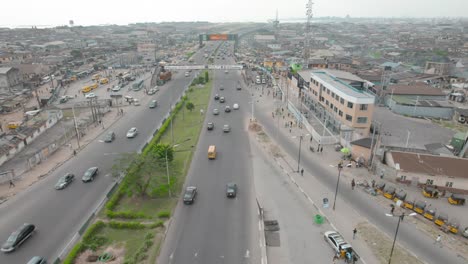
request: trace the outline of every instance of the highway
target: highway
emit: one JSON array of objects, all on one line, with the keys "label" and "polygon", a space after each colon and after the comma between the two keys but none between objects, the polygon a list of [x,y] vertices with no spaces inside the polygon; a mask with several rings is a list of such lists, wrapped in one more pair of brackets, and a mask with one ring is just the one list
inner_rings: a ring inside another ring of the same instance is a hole
[{"label": "highway", "polygon": [[[248,119],[250,115],[249,96],[246,90],[236,91],[236,84],[240,78],[240,72],[232,71],[228,73],[218,70],[215,75],[212,97],[217,93],[226,97],[226,104],[211,99],[206,115],[205,122],[214,122],[215,126],[214,131],[207,131],[206,127],[203,128],[191,166],[186,179],[186,186],[192,185],[198,187],[198,195],[193,205],[184,205],[181,201],[177,205],[158,263],[183,264],[189,263],[200,264],[220,263],[229,264],[260,263],[259,255],[257,206],[255,198],[253,172],[250,147],[247,132]],[[225,192],[225,185],[229,182],[235,182],[238,186],[238,196],[234,199],[227,199]],[[216,160],[208,160],[207,153],[209,145],[216,145],[218,153]],[[232,105],[237,102],[241,108],[228,113],[224,113],[224,105]],[[234,64],[232,57],[225,57],[225,60],[214,60],[218,64]],[[228,123],[231,127],[231,132],[223,133],[222,126]],[[211,113],[214,108],[220,109],[220,113],[217,117]],[[225,91],[219,91],[220,85],[224,85]]]},{"label": "highway", "polygon": [[[141,106],[126,106],[124,116],[112,126],[103,131],[114,131],[117,137],[113,143],[101,143],[104,133],[87,146],[74,157],[44,179],[35,184],[28,189],[0,205],[0,242],[4,242],[12,232],[25,222],[35,224],[38,231],[16,251],[9,254],[0,254],[0,263],[11,264],[25,263],[33,256],[37,255],[45,257],[52,261],[78,230],[86,220],[92,211],[100,202],[115,179],[110,176],[111,168],[119,153],[134,152],[140,149],[151,137],[157,125],[161,123],[171,104],[171,98],[175,101],[192,79],[193,73],[191,77],[184,77],[184,72],[180,71],[154,95],[141,100]],[[53,186],[61,176],[69,172],[75,174],[75,181],[64,190],[56,191]],[[86,169],[93,166],[98,166],[100,171],[94,182],[83,184],[81,178]],[[124,136],[130,127],[138,127],[139,133],[136,138],[128,139]],[[155,109],[149,109],[147,104],[152,98],[157,99],[160,106]],[[203,52],[198,52],[194,58],[196,63],[204,63]],[[127,110],[131,107],[132,111]]]}]

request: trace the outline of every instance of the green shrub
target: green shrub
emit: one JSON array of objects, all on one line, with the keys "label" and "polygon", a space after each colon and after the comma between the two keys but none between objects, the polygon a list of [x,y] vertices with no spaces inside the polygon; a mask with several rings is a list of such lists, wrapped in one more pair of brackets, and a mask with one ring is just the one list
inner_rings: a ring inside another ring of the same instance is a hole
[{"label": "green shrub", "polygon": [[146,234],[144,238],[146,240],[152,240],[150,239],[154,238],[154,233],[153,232],[150,232],[146,233]]},{"label": "green shrub", "polygon": [[99,231],[104,227],[107,225],[102,221],[99,220],[90,226],[84,234],[82,239],[85,244]]},{"label": "green shrub", "polygon": [[95,251],[100,247],[105,244],[108,240],[109,239],[103,236],[92,236],[92,237],[88,239],[87,243],[84,245],[87,249],[91,249],[91,250]]},{"label": "green shrub", "polygon": [[110,220],[109,225],[111,228],[120,229],[142,229],[146,228],[146,225],[142,224],[139,222],[123,222],[115,221],[111,221]]},{"label": "green shrub", "polygon": [[167,210],[163,210],[165,211],[161,211],[157,214],[158,218],[169,218],[171,214],[171,212]]},{"label": "green shrub", "polygon": [[65,259],[64,258],[63,264],[73,264],[75,260],[79,253],[80,254],[84,249],[83,244],[80,242],[78,242],[71,250]]},{"label": "green shrub", "polygon": [[149,225],[149,228],[155,228],[164,226],[164,222],[161,220],[158,221],[153,223]]}]

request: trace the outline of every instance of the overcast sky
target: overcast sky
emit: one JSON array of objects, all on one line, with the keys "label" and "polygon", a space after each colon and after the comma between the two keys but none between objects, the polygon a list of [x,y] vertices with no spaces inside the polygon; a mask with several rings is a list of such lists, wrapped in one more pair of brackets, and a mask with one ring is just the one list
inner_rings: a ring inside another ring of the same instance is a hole
[{"label": "overcast sky", "polygon": [[[103,0],[4,0],[1,5],[0,26],[55,25],[65,25],[70,20],[74,20],[75,25],[124,24],[139,22],[186,21],[232,22],[239,21],[243,22],[247,21],[266,22],[275,16],[276,9],[278,9],[280,19],[305,17],[305,7],[308,0],[133,0],[129,1]],[[314,16],[337,16],[342,17],[348,14],[353,17],[468,17],[468,0],[316,0],[313,9]]]}]

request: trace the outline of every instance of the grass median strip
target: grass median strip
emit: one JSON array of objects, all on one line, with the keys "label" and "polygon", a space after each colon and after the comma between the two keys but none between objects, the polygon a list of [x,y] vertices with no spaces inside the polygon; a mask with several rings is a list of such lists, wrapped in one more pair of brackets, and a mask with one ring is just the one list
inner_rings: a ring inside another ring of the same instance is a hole
[{"label": "grass median strip", "polygon": [[[117,189],[110,198],[102,212],[98,214],[99,221],[91,225],[85,233],[81,242],[76,245],[63,263],[83,263],[83,256],[99,256],[103,257],[105,253],[115,254],[120,263],[130,264],[135,263],[154,263],[163,239],[164,227],[164,222],[170,218],[172,210],[176,204],[198,140],[204,118],[203,112],[205,112],[210,98],[212,86],[211,79],[207,83],[194,85],[189,88],[185,98],[178,104],[168,120],[166,120],[150,143],[141,154],[125,154],[122,158],[129,162],[126,168],[117,166],[116,170],[125,171],[126,175]],[[169,170],[169,185],[167,178],[166,156],[168,160]],[[204,72],[199,75],[205,76]],[[190,102],[191,106],[186,107]]]}]

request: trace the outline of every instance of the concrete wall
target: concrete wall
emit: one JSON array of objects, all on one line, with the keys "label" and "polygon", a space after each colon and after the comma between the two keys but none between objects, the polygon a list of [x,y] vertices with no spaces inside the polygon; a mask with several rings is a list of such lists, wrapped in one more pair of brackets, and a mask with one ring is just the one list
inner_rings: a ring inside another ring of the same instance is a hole
[{"label": "concrete wall", "polygon": [[418,117],[417,116],[437,118],[447,119],[448,120],[453,118],[454,112],[454,108],[444,107],[427,107],[417,106],[417,107],[406,105],[397,104],[393,99],[389,104],[389,106],[392,112],[402,115]]}]

